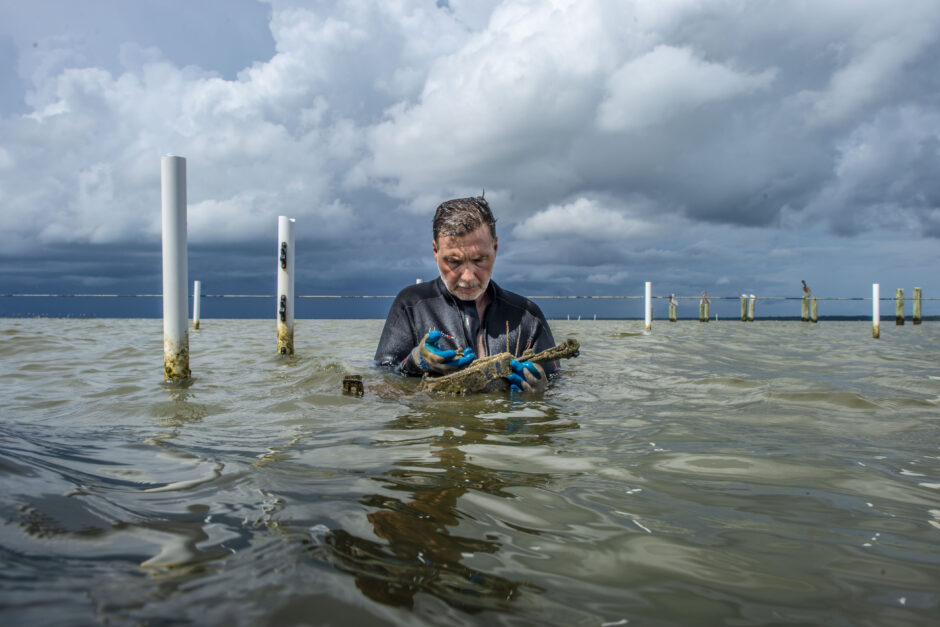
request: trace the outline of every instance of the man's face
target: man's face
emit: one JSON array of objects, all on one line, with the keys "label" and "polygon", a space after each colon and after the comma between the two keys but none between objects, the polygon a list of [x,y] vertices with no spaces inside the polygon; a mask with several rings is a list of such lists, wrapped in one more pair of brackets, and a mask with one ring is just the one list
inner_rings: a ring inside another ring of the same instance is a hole
[{"label": "man's face", "polygon": [[457,298],[468,301],[477,299],[485,292],[490,280],[498,246],[498,238],[493,238],[487,226],[482,224],[477,230],[463,236],[442,236],[433,243],[434,255],[442,278],[448,290]]}]

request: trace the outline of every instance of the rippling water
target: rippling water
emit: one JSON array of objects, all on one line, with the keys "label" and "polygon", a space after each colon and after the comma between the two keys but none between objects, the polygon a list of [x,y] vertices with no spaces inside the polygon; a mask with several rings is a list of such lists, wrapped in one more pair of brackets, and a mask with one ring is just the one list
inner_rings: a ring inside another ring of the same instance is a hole
[{"label": "rippling water", "polygon": [[[577,337],[583,352],[542,399],[500,394],[463,399],[417,394],[414,383],[373,369],[370,362],[382,321],[298,320],[294,358],[276,357],[273,320],[207,320],[190,337],[194,382],[187,389],[163,387],[161,320],[0,320],[0,619],[5,624],[385,624],[736,624],[924,625],[940,613],[940,323],[882,327],[882,339],[873,341],[869,323],[727,322],[659,322],[644,336],[641,322],[552,322],[556,338]],[[347,372],[363,374],[365,398],[343,397],[340,383]]]}]

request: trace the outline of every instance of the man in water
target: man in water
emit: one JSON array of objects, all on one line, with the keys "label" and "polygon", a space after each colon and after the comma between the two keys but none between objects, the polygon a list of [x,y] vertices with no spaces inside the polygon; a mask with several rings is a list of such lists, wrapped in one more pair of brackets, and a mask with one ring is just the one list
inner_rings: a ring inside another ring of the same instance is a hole
[{"label": "man in water", "polygon": [[[551,331],[539,307],[526,298],[502,289],[490,280],[498,247],[494,218],[486,200],[480,197],[449,200],[439,205],[434,216],[432,249],[440,274],[436,280],[406,287],[397,296],[390,309],[375,355],[376,362],[410,376],[450,374],[470,364],[474,359],[507,351],[520,355],[527,347],[539,352],[556,345]],[[541,365],[526,361],[512,361],[513,374],[508,377],[510,387],[517,391],[540,392],[547,388],[548,378],[558,367],[553,363]]]}]

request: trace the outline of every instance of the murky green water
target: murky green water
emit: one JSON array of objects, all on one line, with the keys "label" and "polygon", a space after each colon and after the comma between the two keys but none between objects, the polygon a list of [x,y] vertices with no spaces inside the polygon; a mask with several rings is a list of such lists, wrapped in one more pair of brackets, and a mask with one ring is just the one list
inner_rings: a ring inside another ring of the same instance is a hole
[{"label": "murky green water", "polygon": [[[876,342],[867,323],[729,322],[657,322],[651,335],[641,334],[642,322],[552,322],[556,338],[578,337],[583,351],[544,398],[492,395],[466,399],[436,398],[414,392],[414,383],[383,374],[370,365],[382,321],[297,321],[295,358],[276,358],[274,321],[208,319],[191,337],[193,384],[185,390],[162,387],[161,320],[0,320],[0,620],[5,624],[515,624],[614,625],[735,624],[925,625],[940,615],[940,323],[883,327]],[[340,394],[345,373],[364,374],[365,398]]]}]

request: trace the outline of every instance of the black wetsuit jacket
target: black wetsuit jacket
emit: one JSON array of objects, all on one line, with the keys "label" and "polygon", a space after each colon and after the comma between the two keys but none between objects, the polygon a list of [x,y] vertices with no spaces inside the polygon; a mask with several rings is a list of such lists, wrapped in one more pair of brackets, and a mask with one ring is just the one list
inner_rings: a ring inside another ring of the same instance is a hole
[{"label": "black wetsuit jacket", "polygon": [[[508,351],[518,355],[528,347],[538,352],[556,345],[551,331],[539,307],[528,299],[500,288],[491,280],[488,289],[493,299],[484,313],[484,319],[479,321],[474,301],[461,301],[448,291],[442,279],[438,277],[434,281],[407,286],[398,294],[390,309],[374,359],[380,365],[394,367],[406,375],[418,376],[424,373],[408,358],[413,349],[430,330],[441,330],[444,335],[438,344],[442,349],[455,349],[471,346],[476,350],[476,333],[481,330],[488,356]],[[558,364],[546,363],[542,365],[547,374],[555,372]],[[507,340],[507,321],[509,331]]]}]

